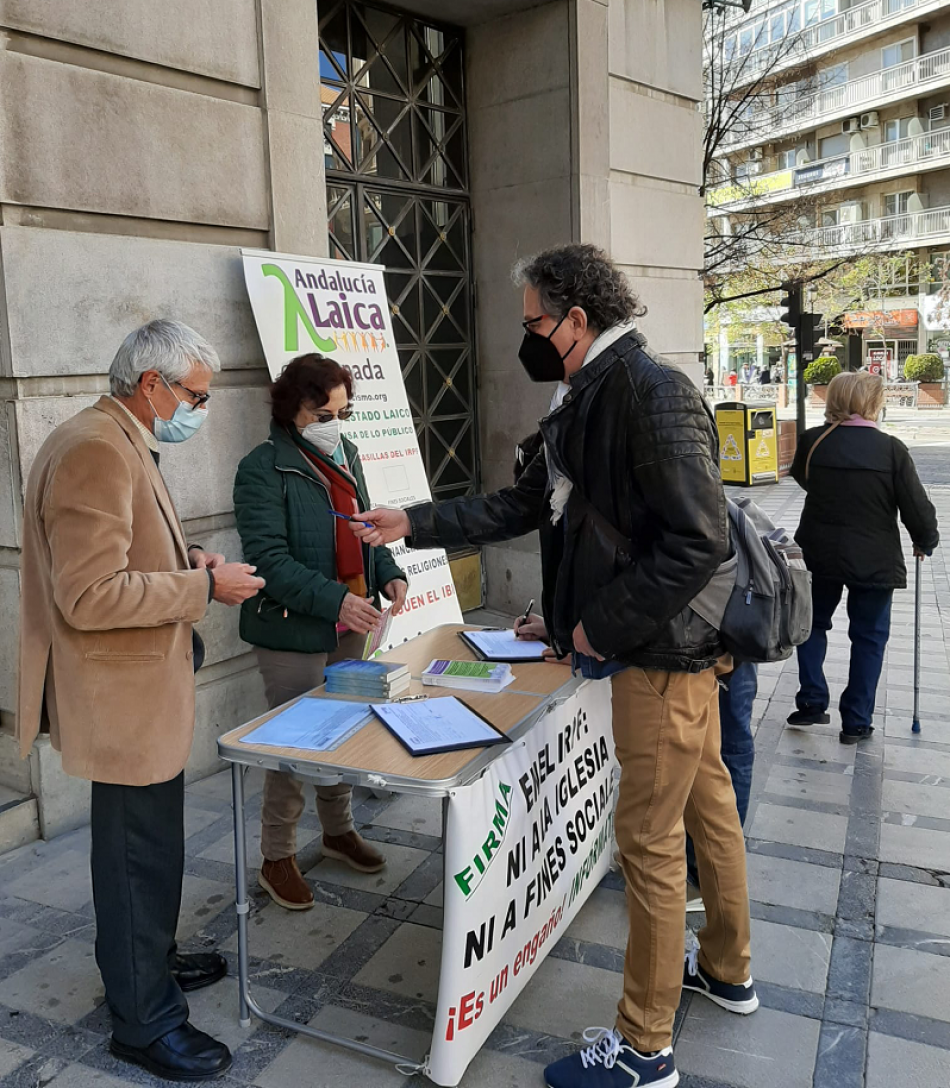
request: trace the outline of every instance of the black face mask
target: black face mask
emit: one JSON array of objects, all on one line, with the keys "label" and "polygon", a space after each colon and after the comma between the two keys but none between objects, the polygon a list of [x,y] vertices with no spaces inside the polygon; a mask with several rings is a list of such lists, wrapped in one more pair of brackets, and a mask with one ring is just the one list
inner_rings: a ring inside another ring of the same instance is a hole
[{"label": "black face mask", "polygon": [[565,371],[564,362],[576,346],[577,340],[565,355],[561,355],[551,338],[566,318],[562,318],[548,336],[526,331],[519,353],[519,359],[530,379],[535,382],[565,381]]}]

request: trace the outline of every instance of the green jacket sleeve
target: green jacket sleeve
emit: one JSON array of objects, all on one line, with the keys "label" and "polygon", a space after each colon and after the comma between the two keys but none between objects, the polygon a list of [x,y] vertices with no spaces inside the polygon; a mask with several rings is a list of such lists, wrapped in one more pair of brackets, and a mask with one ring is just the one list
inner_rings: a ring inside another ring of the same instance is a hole
[{"label": "green jacket sleeve", "polygon": [[[389,548],[385,546],[372,547],[376,585],[380,590],[394,579],[401,579],[408,583],[408,578],[404,571],[397,564]],[[360,460],[357,455],[353,462],[353,473],[357,483],[358,492],[364,509],[368,509],[371,504]]]},{"label": "green jacket sleeve", "polygon": [[233,497],[238,531],[241,539],[245,562],[257,566],[257,575],[265,579],[265,594],[287,609],[333,622],[337,620],[342,602],[347,593],[347,587],[300,563],[289,553],[287,515],[282,482],[278,471],[261,460],[254,452],[241,462],[235,480]]}]

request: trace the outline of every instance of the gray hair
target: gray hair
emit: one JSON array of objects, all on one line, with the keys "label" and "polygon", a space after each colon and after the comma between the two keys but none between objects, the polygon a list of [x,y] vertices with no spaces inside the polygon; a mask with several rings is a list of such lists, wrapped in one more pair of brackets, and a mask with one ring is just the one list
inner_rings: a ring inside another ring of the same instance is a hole
[{"label": "gray hair", "polygon": [[626,277],[601,249],[589,244],[567,244],[547,250],[533,257],[522,259],[515,264],[512,275],[516,285],[536,288],[545,314],[562,319],[575,305],[584,310],[591,326],[599,332],[646,313],[646,309],[631,289]]},{"label": "gray hair", "polygon": [[142,374],[149,370],[155,370],[170,384],[184,380],[196,364],[218,373],[221,366],[217,353],[208,342],[190,327],[178,321],[159,319],[145,324],[128,335],[119,348],[110,366],[109,377],[111,394],[125,398],[133,396]]}]

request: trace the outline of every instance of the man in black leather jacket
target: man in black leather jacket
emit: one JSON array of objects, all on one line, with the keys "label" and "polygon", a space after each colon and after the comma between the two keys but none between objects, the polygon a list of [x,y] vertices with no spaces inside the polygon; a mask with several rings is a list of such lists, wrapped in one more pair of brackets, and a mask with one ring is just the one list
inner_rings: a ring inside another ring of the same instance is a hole
[{"label": "man in black leather jacket", "polygon": [[[533,380],[561,380],[549,415],[540,424],[544,445],[514,485],[492,494],[359,514],[374,527],[353,529],[372,545],[406,537],[411,547],[486,545],[540,530],[543,579],[542,609],[556,651],[574,653],[577,667],[589,678],[612,678],[614,737],[622,774],[614,825],[627,887],[630,931],[616,1028],[587,1049],[547,1068],[550,1088],[573,1088],[609,1074],[611,1087],[674,1085],[677,1079],[670,1049],[674,1016],[683,985],[703,993],[728,1010],[747,1014],[759,1006],[749,972],[749,920],[744,843],[729,775],[721,759],[717,672],[731,668],[716,631],[688,606],[730,552],[725,499],[719,474],[717,436],[701,396],[686,375],[649,351],[632,322],[641,310],[621,271],[593,246],[569,245],[542,254],[515,270],[524,288],[525,338],[518,356]],[[684,956],[685,887],[684,822],[695,843],[707,914],[699,952]]]}]

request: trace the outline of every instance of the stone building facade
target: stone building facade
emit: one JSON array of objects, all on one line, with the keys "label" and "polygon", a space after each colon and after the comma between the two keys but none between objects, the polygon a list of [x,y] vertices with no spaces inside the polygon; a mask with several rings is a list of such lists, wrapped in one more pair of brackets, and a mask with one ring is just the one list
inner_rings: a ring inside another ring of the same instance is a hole
[{"label": "stone building facade", "polygon": [[[651,311],[641,324],[653,346],[698,373],[702,341],[700,269],[703,221],[699,176],[702,20],[698,0],[412,0],[387,9],[340,0],[164,0],[107,0],[93,5],[61,0],[0,0],[0,471],[0,848],[85,821],[87,784],[66,780],[45,740],[24,763],[13,746],[21,499],[32,459],[51,429],[103,393],[113,351],[131,328],[155,316],[175,317],[195,327],[215,345],[223,362],[208,424],[194,440],[165,454],[162,466],[190,539],[235,557],[239,550],[230,494],[238,459],[266,434],[268,376],[243,285],[240,246],[314,255],[342,255],[361,230],[359,257],[381,253],[380,238],[400,238],[415,257],[381,259],[391,271],[390,294],[417,277],[423,315],[402,333],[404,368],[436,494],[495,488],[509,480],[514,442],[534,430],[551,390],[530,385],[516,361],[522,311],[508,274],[515,258],[572,238],[602,243],[622,263]],[[197,682],[197,731],[190,776],[214,770],[216,736],[262,709],[263,697],[252,654],[238,638],[236,614],[214,605],[200,628],[210,653]],[[483,550],[480,558],[485,599],[490,606],[519,611],[538,586],[536,541]],[[424,215],[447,234],[452,214],[463,221],[460,270],[423,267]],[[396,168],[400,148],[395,117],[401,102],[414,117],[413,155],[427,139],[433,161]],[[458,322],[445,347],[425,314],[429,294],[454,315]],[[340,155],[341,141],[360,137],[380,150],[370,165]],[[397,216],[397,197],[414,204],[415,227]],[[405,46],[409,61],[403,90],[396,52]],[[452,274],[454,299],[435,296]],[[463,385],[448,411],[445,390]],[[356,71],[372,52],[377,68]]]}]

